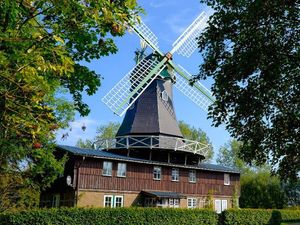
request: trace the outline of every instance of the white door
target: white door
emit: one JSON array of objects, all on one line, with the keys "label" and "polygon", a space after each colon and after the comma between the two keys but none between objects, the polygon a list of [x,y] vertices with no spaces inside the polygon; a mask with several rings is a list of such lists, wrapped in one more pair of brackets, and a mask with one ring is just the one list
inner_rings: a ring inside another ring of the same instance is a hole
[{"label": "white door", "polygon": [[227,208],[227,200],[222,200],[222,211],[226,210]]},{"label": "white door", "polygon": [[222,212],[222,208],[221,203],[222,203],[220,199],[216,199],[215,201],[214,208],[215,206],[215,210],[217,213],[221,213]]}]

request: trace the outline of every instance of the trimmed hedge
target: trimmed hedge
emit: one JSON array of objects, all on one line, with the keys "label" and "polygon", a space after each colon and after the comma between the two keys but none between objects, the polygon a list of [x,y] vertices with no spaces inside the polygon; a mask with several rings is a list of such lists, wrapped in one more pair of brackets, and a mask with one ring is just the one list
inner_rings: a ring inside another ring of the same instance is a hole
[{"label": "trimmed hedge", "polygon": [[190,224],[201,225],[216,225],[218,222],[218,216],[213,210],[193,209],[194,210],[186,209],[170,209],[148,208],[118,208],[114,209],[106,208],[57,208],[55,209],[43,209],[26,211],[14,212],[0,214],[0,225],[109,225],[163,225],[186,225]]},{"label": "trimmed hedge", "polygon": [[[51,209],[41,209],[6,213],[0,214],[0,225],[187,225],[191,224],[196,225],[215,225],[218,223],[218,216],[213,210],[197,209],[172,209],[150,208],[118,208],[114,209],[108,208],[55,208]],[[282,222],[291,222],[300,220],[300,210],[282,210],[260,209],[231,209],[223,212],[219,218],[220,219],[219,224],[230,225],[276,225]]]},{"label": "trimmed hedge", "polygon": [[231,209],[223,212],[220,216],[220,223],[226,225],[242,225],[240,224],[247,225],[276,225],[281,223],[282,222],[291,222],[300,220],[300,210],[283,210],[261,209]]}]

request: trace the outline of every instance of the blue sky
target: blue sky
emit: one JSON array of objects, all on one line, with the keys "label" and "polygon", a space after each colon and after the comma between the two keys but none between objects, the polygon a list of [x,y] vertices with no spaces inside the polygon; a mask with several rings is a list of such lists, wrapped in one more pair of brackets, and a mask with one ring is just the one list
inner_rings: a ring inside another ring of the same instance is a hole
[{"label": "blue sky", "polygon": [[[97,93],[93,96],[85,96],[84,101],[91,107],[91,112],[88,117],[81,117],[77,115],[74,122],[70,123],[72,130],[68,132],[70,137],[62,141],[61,136],[65,131],[59,131],[57,135],[57,142],[60,144],[71,145],[75,145],[79,138],[86,139],[90,139],[95,136],[97,126],[105,124],[111,121],[117,121],[121,122],[123,118],[116,116],[101,102],[101,98],[135,65],[134,59],[134,52],[140,45],[139,38],[133,33],[127,33],[124,37],[114,39],[117,45],[119,50],[116,54],[93,61],[90,63],[83,63],[103,77],[102,84]],[[206,6],[199,3],[199,0],[138,0],[138,3],[146,10],[146,15],[142,15],[142,20],[154,33],[158,37],[160,49],[164,52],[168,52],[171,48],[172,44],[185,29],[204,9],[208,10]],[[174,89],[174,101],[177,118],[197,128],[201,128],[208,136],[213,144],[215,157],[220,146],[225,144],[230,138],[228,133],[223,126],[216,128],[211,126],[212,121],[207,119],[207,113],[197,106],[186,97]],[[197,74],[202,60],[200,53],[196,52],[189,58],[185,58],[174,54],[173,58],[176,63],[181,65],[191,74]],[[201,81],[209,90],[214,80]],[[87,127],[84,133],[81,128],[84,123]]]}]

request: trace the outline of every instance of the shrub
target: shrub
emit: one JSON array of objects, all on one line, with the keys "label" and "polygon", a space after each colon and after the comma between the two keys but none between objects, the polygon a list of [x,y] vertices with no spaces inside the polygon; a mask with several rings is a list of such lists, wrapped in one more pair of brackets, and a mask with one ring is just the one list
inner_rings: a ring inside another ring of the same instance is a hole
[{"label": "shrub", "polygon": [[220,216],[220,220],[221,224],[228,225],[241,225],[239,224],[248,225],[276,225],[281,223],[282,222],[290,222],[300,220],[300,210],[283,210],[261,209],[242,209],[234,210],[236,209],[231,209],[223,212]]},{"label": "shrub", "polygon": [[217,215],[214,211],[197,209],[192,210],[186,209],[170,209],[148,208],[119,208],[115,209],[105,208],[62,208],[58,209],[44,209],[6,213],[0,214],[0,225],[60,225],[64,224],[73,225],[108,225],[106,224],[115,225],[168,225],[178,224],[183,225],[191,224],[208,225],[216,225],[218,220]]}]

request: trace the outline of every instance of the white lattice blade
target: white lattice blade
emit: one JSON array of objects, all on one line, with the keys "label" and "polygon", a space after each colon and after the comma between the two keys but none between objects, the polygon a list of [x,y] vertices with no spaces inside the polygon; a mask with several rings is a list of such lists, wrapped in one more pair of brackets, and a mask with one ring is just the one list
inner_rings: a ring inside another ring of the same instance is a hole
[{"label": "white lattice blade", "polygon": [[[190,85],[188,80],[190,80],[192,77],[183,67],[179,66],[183,72],[187,73],[185,75],[188,79],[186,79],[181,76],[180,75],[176,76],[176,82],[175,87],[197,105],[203,109],[203,110],[207,111],[209,106],[213,103],[212,100],[210,100],[213,99],[212,94],[206,87],[199,82],[196,82],[193,87]],[[198,85],[205,94],[203,93],[194,86]],[[210,98],[206,97],[211,95],[211,99]]]},{"label": "white lattice blade", "polygon": [[173,48],[171,51],[172,55],[175,51],[176,52],[181,55],[186,57],[190,57],[197,48],[197,39],[205,28],[207,26],[208,16],[205,12],[202,12],[193,22],[180,36],[173,44]]},{"label": "white lattice blade", "polygon": [[141,19],[139,23],[137,22],[133,27],[134,30],[137,34],[139,36],[146,41],[149,46],[155,50],[159,49],[158,40],[158,38],[156,36],[142,20]]},{"label": "white lattice blade", "polygon": [[164,67],[152,75],[151,74],[152,70],[160,63],[157,59],[149,59],[145,58],[138,64],[127,74],[102,98],[102,102],[106,104],[116,115],[122,116],[126,111],[135,101],[158,75]]}]

